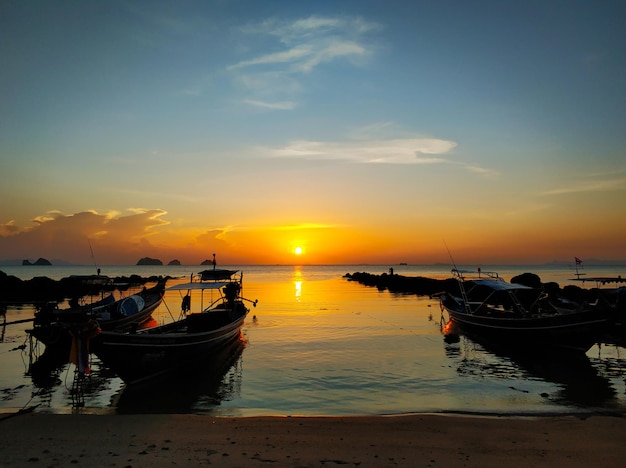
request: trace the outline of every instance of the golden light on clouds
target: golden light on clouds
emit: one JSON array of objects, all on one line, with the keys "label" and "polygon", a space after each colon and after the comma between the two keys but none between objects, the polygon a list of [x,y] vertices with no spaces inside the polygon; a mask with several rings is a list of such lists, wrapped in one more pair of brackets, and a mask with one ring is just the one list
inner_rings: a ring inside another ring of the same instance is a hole
[{"label": "golden light on clouds", "polygon": [[[165,264],[177,259],[182,265],[198,265],[216,252],[220,265],[273,264],[393,264],[397,263],[424,264],[447,262],[449,257],[444,244],[444,239],[458,263],[504,264],[515,263],[534,264],[578,255],[592,256],[590,252],[580,247],[593,245],[598,254],[608,257],[624,248],[620,241],[598,231],[598,223],[580,226],[573,216],[541,217],[542,230],[537,231],[535,223],[527,222],[521,228],[518,222],[510,222],[519,214],[511,214],[494,221],[485,220],[478,211],[452,216],[446,212],[425,216],[413,215],[402,224],[389,220],[372,220],[355,226],[314,223],[271,225],[230,225],[222,227],[203,227],[201,223],[190,226],[167,220],[167,211],[159,209],[127,210],[119,213],[88,211],[72,214],[50,212],[32,219],[30,225],[21,226],[14,221],[5,222],[0,229],[0,260],[36,259],[40,257],[82,265],[92,263],[90,249],[100,265],[132,265],[145,256],[159,259]],[[625,221],[612,222],[617,231],[623,232]],[[570,233],[566,240],[562,235],[563,231]],[[602,249],[595,240],[601,239]]]}]

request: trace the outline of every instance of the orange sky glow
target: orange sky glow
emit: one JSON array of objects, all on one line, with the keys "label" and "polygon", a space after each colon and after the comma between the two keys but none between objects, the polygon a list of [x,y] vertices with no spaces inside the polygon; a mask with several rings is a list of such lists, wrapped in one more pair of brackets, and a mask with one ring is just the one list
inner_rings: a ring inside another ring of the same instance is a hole
[{"label": "orange sky glow", "polygon": [[141,1],[73,2],[10,2],[1,10],[0,29],[8,40],[0,41],[0,113],[0,264],[43,258],[76,264],[133,265],[143,256],[195,266],[215,253],[220,264],[427,264],[451,262],[489,264],[538,264],[579,258],[626,262],[626,124],[625,12],[622,2],[556,2],[456,2],[453,9],[444,2],[349,0],[342,2],[151,2]]},{"label": "orange sky glow", "polygon": [[[525,226],[476,222],[472,224],[466,220],[457,226],[448,220],[429,218],[414,226],[388,224],[382,227],[374,224],[359,228],[337,225],[302,225],[216,228],[210,230],[174,229],[168,221],[168,214],[160,210],[147,210],[113,215],[103,215],[92,211],[68,215],[57,213],[38,218],[30,228],[19,228],[14,225],[4,226],[0,240],[2,257],[6,259],[57,259],[76,264],[133,264],[143,257],[157,258],[166,263],[175,259],[186,265],[196,265],[216,254],[221,264],[394,264],[402,262],[413,264],[445,263],[450,261],[448,247],[456,262],[474,262],[500,264],[514,263],[531,264],[567,259],[577,256],[611,259],[616,251],[624,254],[622,240],[608,231],[603,235],[595,229],[563,221]],[[298,247],[303,251],[299,255],[294,252]],[[559,232],[570,232],[566,237]]]}]

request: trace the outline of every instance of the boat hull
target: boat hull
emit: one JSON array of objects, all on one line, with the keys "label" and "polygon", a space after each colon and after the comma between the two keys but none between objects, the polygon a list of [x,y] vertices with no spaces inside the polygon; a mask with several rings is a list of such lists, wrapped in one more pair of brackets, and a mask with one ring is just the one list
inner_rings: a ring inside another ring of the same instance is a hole
[{"label": "boat hull", "polygon": [[[32,329],[26,331],[46,346],[46,352],[57,354],[68,357],[72,341],[72,332],[78,329],[92,318],[97,316],[99,306],[53,311],[49,317],[44,317],[36,320]],[[102,330],[115,331],[125,331],[139,327],[150,319],[153,313],[162,302],[164,287],[164,283],[156,286],[139,294],[144,302],[144,308],[133,314],[111,319],[97,320],[99,326]],[[107,304],[106,308],[116,308],[131,298],[129,297]]]},{"label": "boat hull", "polygon": [[584,352],[588,350],[595,344],[599,342],[610,326],[610,316],[601,311],[593,309],[568,313],[539,315],[524,317],[508,317],[471,314],[459,309],[444,306],[447,311],[451,320],[465,331],[476,334],[495,343],[505,344],[509,347],[532,349],[550,347],[574,350]]},{"label": "boat hull", "polygon": [[[242,305],[236,316],[226,321],[223,317],[232,311],[225,310],[220,313],[211,312],[200,314],[192,314],[184,320],[134,333],[123,333],[103,331],[91,341],[91,349],[104,365],[112,370],[127,384],[136,384],[147,380],[151,380],[178,372],[186,373],[193,372],[201,366],[206,367],[214,364],[221,351],[242,339],[241,328],[247,314],[247,310]],[[214,323],[202,323],[210,321]]]}]

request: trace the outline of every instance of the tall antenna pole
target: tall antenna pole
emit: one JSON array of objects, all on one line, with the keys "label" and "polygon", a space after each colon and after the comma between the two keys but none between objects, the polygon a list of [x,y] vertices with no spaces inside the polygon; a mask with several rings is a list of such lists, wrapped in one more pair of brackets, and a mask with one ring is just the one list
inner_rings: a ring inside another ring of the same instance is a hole
[{"label": "tall antenna pole", "polygon": [[443,240],[444,244],[448,252],[450,260],[454,268],[453,273],[457,281],[459,288],[463,301],[463,303],[468,314],[472,314],[471,306],[468,299],[464,285],[464,280],[463,275],[458,269],[450,251],[444,238]]},{"label": "tall antenna pole", "polygon": [[87,238],[91,254],[91,257],[93,261],[95,269],[96,267],[96,272],[99,277],[100,273],[100,270],[97,265],[96,262],[92,247],[91,243],[89,238]]},{"label": "tall antenna pole", "polygon": [[454,269],[458,271],[458,269],[452,256],[449,248],[448,247],[446,241],[445,243],[445,239],[443,239],[443,242],[445,246],[449,256],[451,262],[454,268]]}]

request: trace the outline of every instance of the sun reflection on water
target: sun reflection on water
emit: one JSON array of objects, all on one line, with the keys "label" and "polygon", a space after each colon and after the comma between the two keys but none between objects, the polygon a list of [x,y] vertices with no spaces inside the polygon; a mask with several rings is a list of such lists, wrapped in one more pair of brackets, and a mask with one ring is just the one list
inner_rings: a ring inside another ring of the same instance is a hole
[{"label": "sun reflection on water", "polygon": [[295,293],[295,297],[297,302],[300,302],[302,294],[302,271],[300,266],[296,266],[294,270],[294,277]]}]

